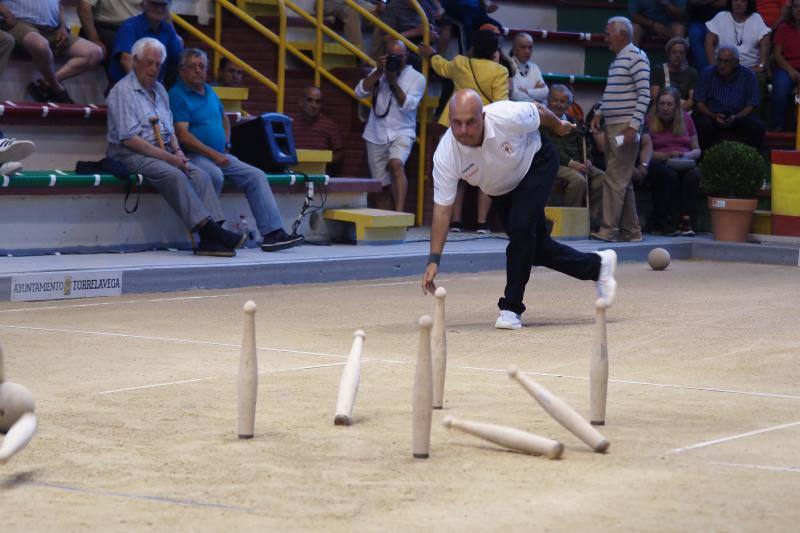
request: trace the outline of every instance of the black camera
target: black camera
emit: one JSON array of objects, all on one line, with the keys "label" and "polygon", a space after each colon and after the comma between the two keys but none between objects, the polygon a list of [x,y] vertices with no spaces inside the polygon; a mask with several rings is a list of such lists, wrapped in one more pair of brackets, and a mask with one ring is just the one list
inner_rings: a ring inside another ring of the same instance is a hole
[{"label": "black camera", "polygon": [[398,72],[401,67],[401,57],[397,55],[392,54],[387,57],[385,68],[386,72]]}]

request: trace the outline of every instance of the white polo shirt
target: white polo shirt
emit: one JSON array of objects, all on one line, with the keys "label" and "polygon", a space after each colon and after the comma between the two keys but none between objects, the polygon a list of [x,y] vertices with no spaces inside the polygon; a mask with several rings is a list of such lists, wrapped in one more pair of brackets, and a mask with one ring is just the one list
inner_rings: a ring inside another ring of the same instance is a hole
[{"label": "white polo shirt", "polygon": [[453,204],[460,178],[479,188],[489,196],[500,196],[513,190],[521,181],[528,171],[534,156],[541,147],[541,138],[539,133],[540,117],[535,104],[527,102],[501,101],[484,106],[484,140],[480,147],[461,146],[449,128],[440,141],[433,158],[434,203],[448,207]]}]

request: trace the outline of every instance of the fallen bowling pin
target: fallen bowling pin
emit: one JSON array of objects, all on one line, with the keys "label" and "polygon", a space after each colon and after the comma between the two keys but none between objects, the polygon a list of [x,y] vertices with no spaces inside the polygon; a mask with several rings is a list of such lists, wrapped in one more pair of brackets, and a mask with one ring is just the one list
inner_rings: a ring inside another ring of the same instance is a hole
[{"label": "fallen bowling pin", "polygon": [[336,425],[351,425],[352,421],[351,417],[360,381],[360,370],[365,334],[363,330],[359,329],[354,332],[354,340],[346,363],[343,370],[340,380],[334,423]]},{"label": "fallen bowling pin", "polygon": [[243,336],[240,355],[237,390],[238,394],[238,416],[237,431],[240,439],[249,439],[254,437],[255,414],[258,384],[258,366],[256,349],[255,326],[255,316],[258,306],[252,301],[247,301],[243,307],[244,315],[244,321]]},{"label": "fallen bowling pin", "polygon": [[457,419],[448,416],[444,418],[443,425],[447,428],[455,428],[507,448],[529,454],[546,456],[550,459],[559,459],[563,452],[563,446],[560,442],[543,437],[514,428],[504,426]]},{"label": "fallen bowling pin", "polygon": [[609,445],[609,441],[587,422],[571,407],[564,401],[553,394],[548,390],[529,377],[520,373],[517,367],[513,366],[508,368],[507,372],[510,378],[516,381],[540,404],[542,408],[558,422],[594,450],[599,453],[605,452]]},{"label": "fallen bowling pin", "polygon": [[590,358],[589,376],[590,380],[590,424],[595,425],[605,425],[607,392],[608,384],[609,367],[607,343],[606,308],[598,301],[596,308],[595,339]]},{"label": "fallen bowling pin", "polygon": [[443,409],[443,398],[446,373],[447,353],[445,326],[445,300],[448,292],[442,287],[438,287],[434,293],[436,304],[432,332],[432,346],[431,350],[433,381],[433,409]]},{"label": "fallen bowling pin", "polygon": [[419,341],[412,402],[412,453],[414,458],[427,459],[429,455],[432,413],[432,401],[433,391],[431,357],[431,336],[432,320],[430,316],[424,314],[419,320]]}]

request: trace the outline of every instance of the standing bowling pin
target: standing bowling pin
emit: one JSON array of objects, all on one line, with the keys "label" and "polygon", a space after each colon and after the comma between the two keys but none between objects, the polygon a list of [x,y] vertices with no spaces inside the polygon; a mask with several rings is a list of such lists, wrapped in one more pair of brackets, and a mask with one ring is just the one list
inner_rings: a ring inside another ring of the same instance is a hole
[{"label": "standing bowling pin", "polygon": [[243,307],[244,315],[244,326],[239,365],[238,388],[238,435],[240,439],[249,439],[254,436],[255,414],[258,384],[258,369],[255,333],[255,314],[257,310],[256,304],[252,301],[247,301]]},{"label": "standing bowling pin", "polygon": [[516,381],[559,423],[574,434],[596,452],[603,452],[609,447],[609,441],[587,422],[569,405],[529,377],[520,373],[517,367],[511,366],[507,371],[510,378]]},{"label": "standing bowling pin", "polygon": [[351,416],[352,410],[356,397],[359,385],[361,360],[365,335],[364,331],[360,329],[354,332],[354,340],[346,363],[343,370],[340,380],[334,423],[336,425],[344,425],[349,426],[352,422]]},{"label": "standing bowling pin", "polygon": [[413,393],[413,412],[412,421],[413,425],[412,446],[412,451],[414,458],[429,458],[429,453],[431,428],[433,387],[432,378],[431,351],[431,336],[432,320],[430,316],[424,314],[419,320],[419,343]]},{"label": "standing bowling pin", "polygon": [[607,344],[606,309],[599,304],[596,308],[596,326],[594,346],[590,358],[590,367],[589,371],[590,383],[590,421],[592,425],[605,425],[605,419],[609,369]]},{"label": "standing bowling pin", "polygon": [[455,428],[507,448],[534,455],[543,455],[551,459],[559,459],[563,452],[563,445],[559,442],[517,429],[505,426],[456,419],[452,417],[445,417],[442,424],[448,428]]},{"label": "standing bowling pin", "polygon": [[435,292],[435,297],[436,307],[434,317],[432,332],[432,348],[431,355],[432,359],[433,385],[433,409],[443,409],[443,399],[445,378],[446,374],[447,352],[445,328],[445,300],[448,292],[442,287],[438,287]]}]

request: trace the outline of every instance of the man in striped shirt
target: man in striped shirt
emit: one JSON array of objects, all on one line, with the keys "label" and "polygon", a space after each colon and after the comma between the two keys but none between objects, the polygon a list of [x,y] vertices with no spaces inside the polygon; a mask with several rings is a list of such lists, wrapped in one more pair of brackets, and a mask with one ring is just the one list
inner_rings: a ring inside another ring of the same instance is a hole
[{"label": "man in striped shirt", "polygon": [[632,44],[632,24],[626,17],[611,17],[605,31],[605,40],[616,55],[609,68],[609,74],[600,109],[591,122],[592,131],[599,131],[602,119],[604,123],[605,147],[607,161],[606,178],[603,184],[602,223],[598,232],[592,233],[593,238],[609,242],[637,242],[642,240],[642,234],[636,209],[634,192],[631,178],[639,149],[642,125],[650,100],[649,84],[650,76],[649,61],[645,53]]}]

